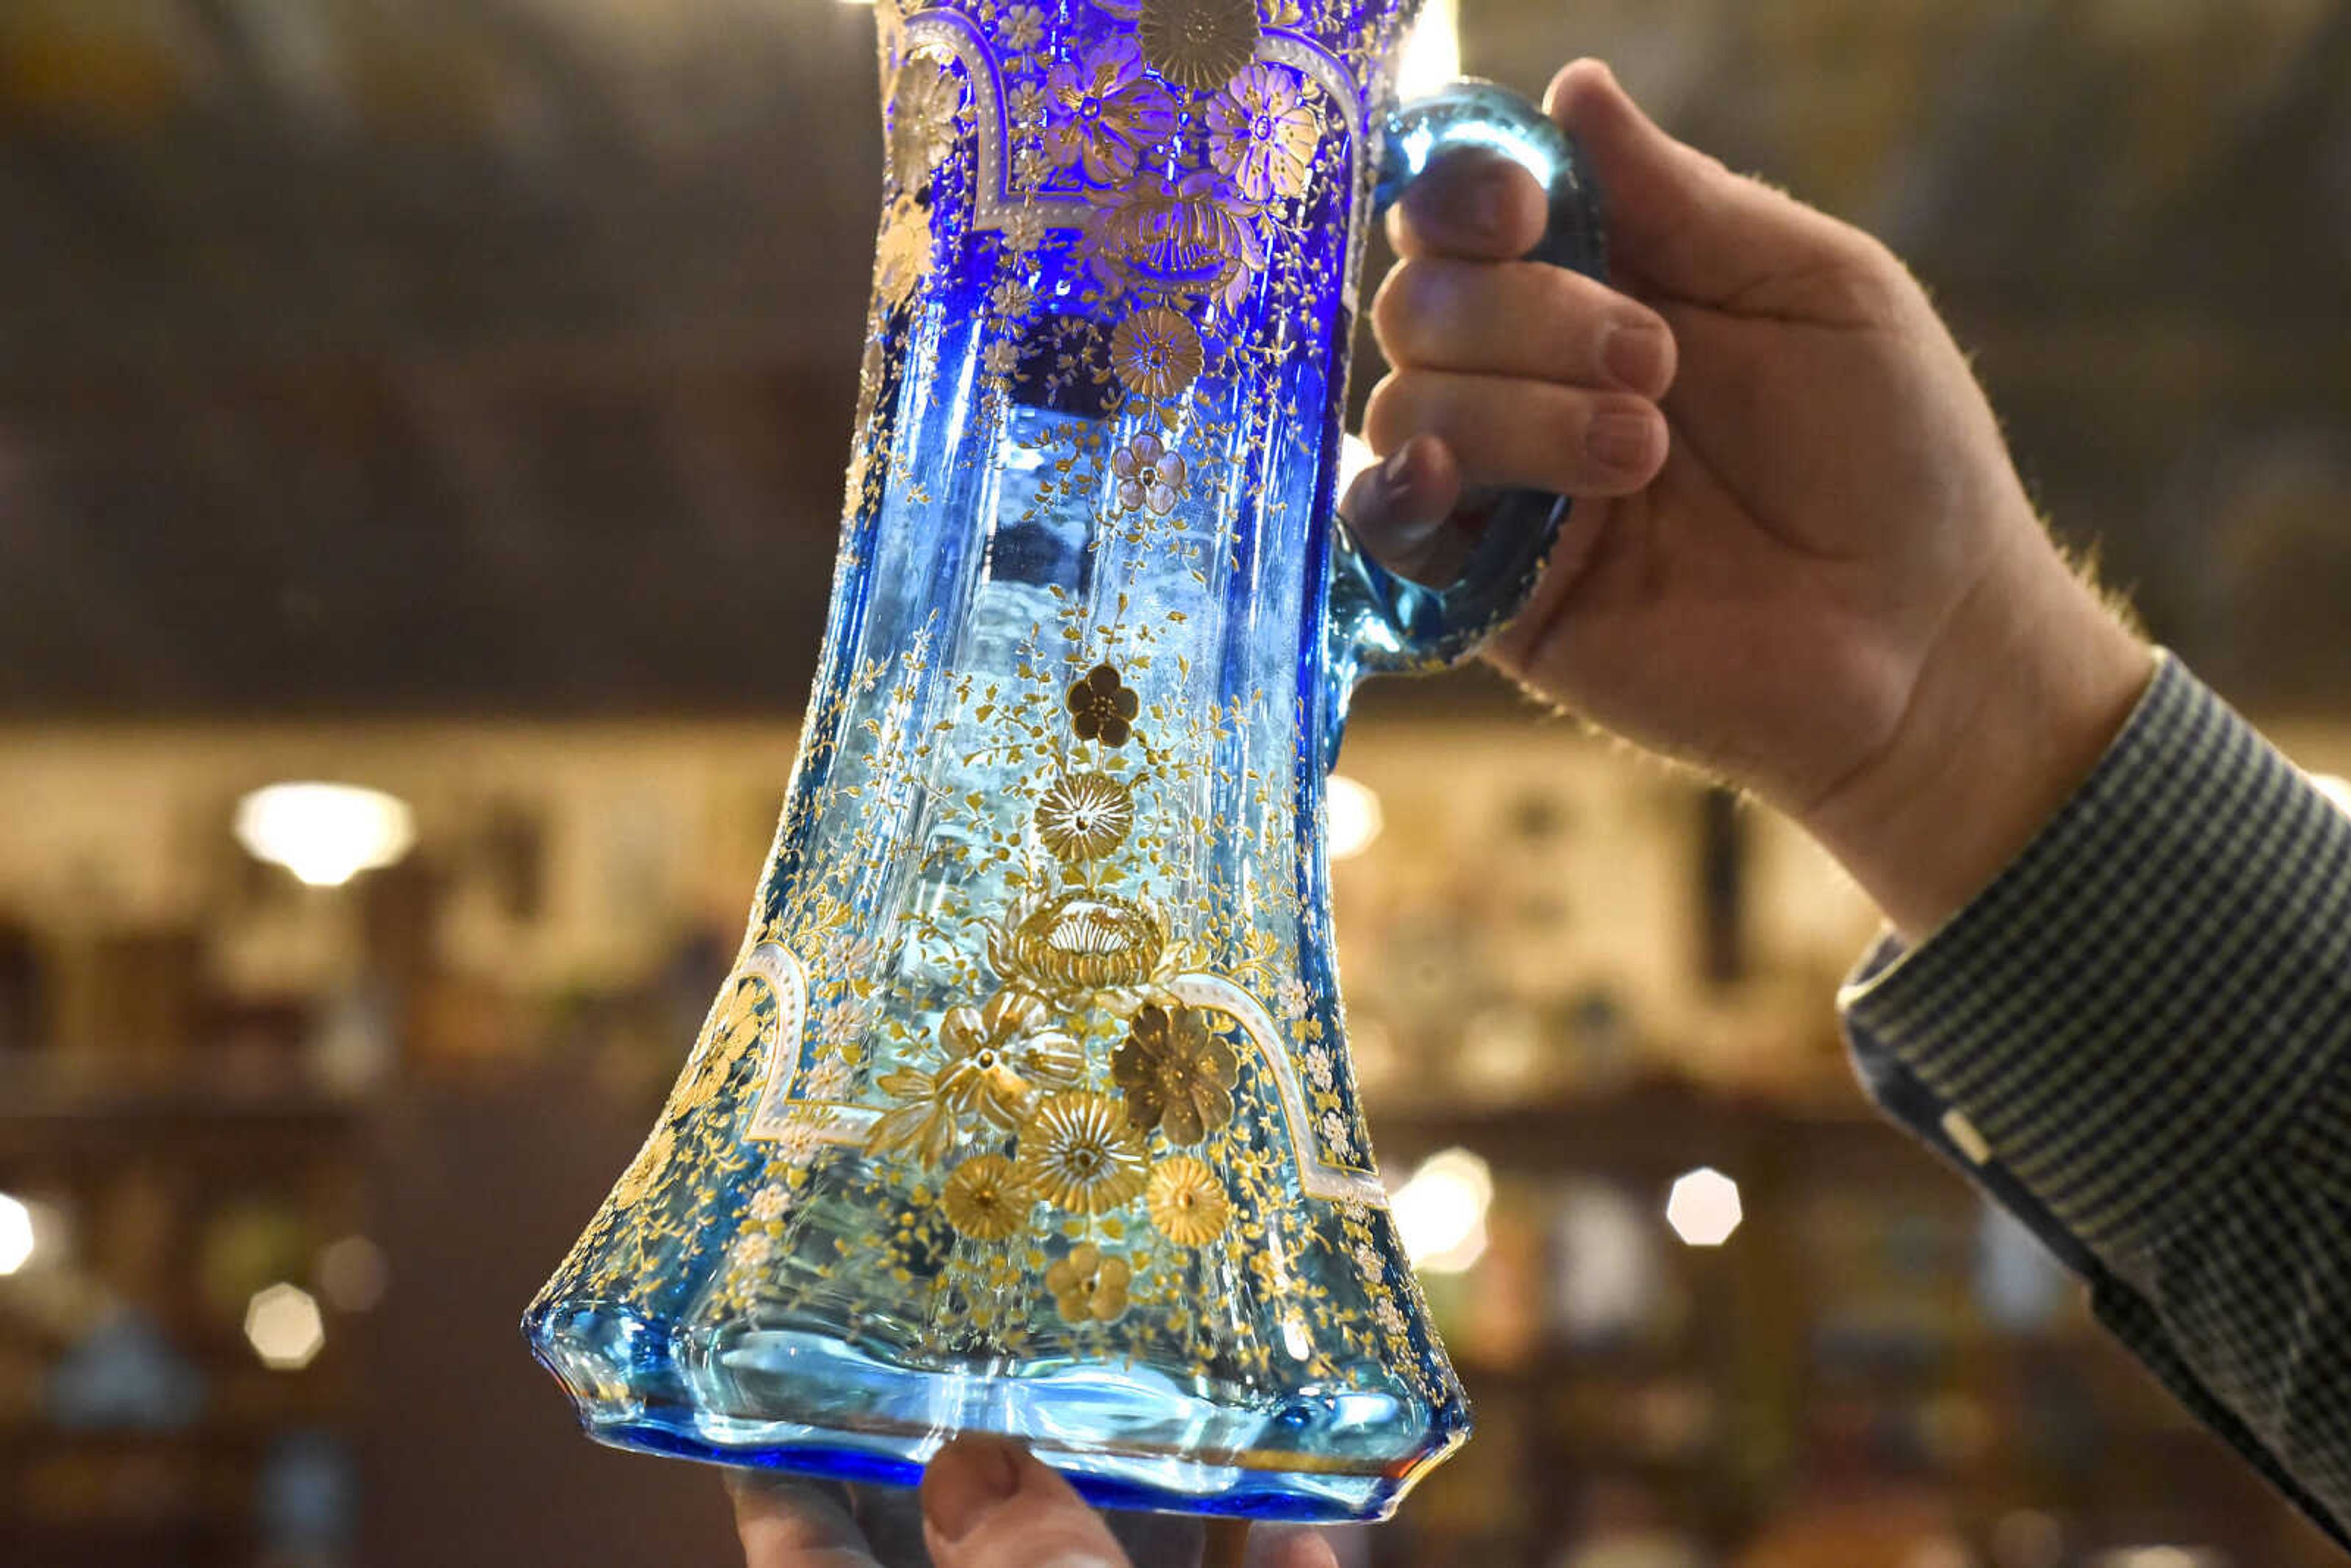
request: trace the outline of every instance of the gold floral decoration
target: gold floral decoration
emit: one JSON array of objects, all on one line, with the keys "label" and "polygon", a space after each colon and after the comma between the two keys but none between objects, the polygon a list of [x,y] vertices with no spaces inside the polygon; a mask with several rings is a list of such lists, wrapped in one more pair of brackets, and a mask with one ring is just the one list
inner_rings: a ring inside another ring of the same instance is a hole
[{"label": "gold floral decoration", "polygon": [[987,951],[998,973],[1053,992],[1123,988],[1141,985],[1155,973],[1166,945],[1166,927],[1150,906],[1107,894],[1072,891],[1016,909],[1013,919],[992,934]]},{"label": "gold floral decoration", "polygon": [[[1108,300],[1139,290],[1154,295],[1212,297],[1230,307],[1238,306],[1267,264],[1268,252],[1253,210],[1235,198],[1230,184],[1214,170],[1197,170],[1173,182],[1145,170],[1118,187],[1088,191],[1088,208],[1078,252]],[[1174,390],[1190,382],[1187,373]]]},{"label": "gold floral decoration", "polygon": [[961,84],[941,61],[919,55],[902,66],[892,92],[889,114],[889,145],[892,167],[903,190],[910,194],[926,188],[932,173],[954,145],[963,91]]},{"label": "gold floral decoration", "polygon": [[1168,81],[1196,90],[1211,90],[1222,85],[1249,64],[1256,50],[1260,32],[1255,0],[1144,0],[1137,32],[1144,57]]},{"label": "gold floral decoration", "polygon": [[1261,11],[1262,19],[1266,24],[1276,26],[1295,27],[1304,23],[1304,9],[1300,0],[1264,0]]},{"label": "gold floral decoration", "polygon": [[765,1043],[774,1014],[760,1008],[758,999],[768,993],[765,981],[746,977],[736,980],[689,1076],[674,1092],[666,1113],[674,1116],[700,1112],[717,1099],[744,1057]]},{"label": "gold floral decoration", "polygon": [[890,307],[901,305],[914,294],[931,262],[932,235],[928,211],[910,198],[901,197],[892,204],[877,249],[875,287],[877,295]]},{"label": "gold floral decoration", "polygon": [[1214,1240],[1226,1228],[1231,1211],[1230,1199],[1222,1183],[1206,1163],[1190,1155],[1179,1155],[1159,1162],[1150,1173],[1144,1199],[1154,1224],[1164,1236],[1179,1246],[1196,1248]]},{"label": "gold floral decoration", "polygon": [[1047,93],[1059,112],[1048,122],[1045,151],[1057,167],[1082,166],[1087,179],[1108,185],[1132,177],[1146,151],[1167,139],[1176,127],[1175,104],[1163,87],[1144,75],[1144,63],[1134,38],[1121,35],[1094,47],[1082,62],[1058,62],[1047,78]]},{"label": "gold floral decoration", "polygon": [[634,1207],[644,1199],[659,1178],[664,1174],[674,1151],[674,1137],[670,1128],[664,1124],[655,1130],[621,1176],[611,1192],[611,1202],[622,1207]]},{"label": "gold floral decoration", "polygon": [[1007,1239],[1024,1228],[1031,1205],[1012,1161],[1000,1154],[982,1154],[964,1162],[952,1172],[945,1184],[942,1201],[948,1219],[957,1231],[977,1239],[993,1241]]},{"label": "gold floral decoration", "polygon": [[1133,1201],[1145,1185],[1149,1159],[1140,1135],[1131,1127],[1117,1101],[1099,1093],[1071,1091],[1045,1098],[1019,1132],[1018,1178],[1027,1191],[1065,1211],[1095,1216]]},{"label": "gold floral decoration", "polygon": [[1238,1060],[1229,1045],[1211,1030],[1202,1009],[1150,1003],[1136,1010],[1127,1039],[1113,1055],[1112,1080],[1124,1092],[1127,1120],[1138,1130],[1160,1129],[1173,1144],[1195,1145],[1230,1119],[1233,1113],[1232,1089],[1238,1079]]},{"label": "gold floral decoration", "polygon": [[1114,664],[1100,664],[1069,687],[1066,702],[1074,732],[1083,740],[1096,740],[1111,747],[1123,747],[1130,737],[1132,722],[1139,713],[1139,697],[1124,682]]},{"label": "gold floral decoration", "polygon": [[1045,22],[1042,10],[1038,5],[1022,3],[1010,5],[1005,10],[997,35],[1006,50],[1017,54],[1025,53],[1036,47],[1043,38]]},{"label": "gold floral decoration", "polygon": [[1156,435],[1143,432],[1114,454],[1113,466],[1118,481],[1117,493],[1119,506],[1128,510],[1146,510],[1156,516],[1167,515],[1183,493],[1187,469],[1181,455],[1169,452]]},{"label": "gold floral decoration", "polygon": [[1050,852],[1064,862],[1077,863],[1098,859],[1115,851],[1125,839],[1134,821],[1134,801],[1125,785],[1099,770],[1061,775],[1045,791],[1035,812],[1039,832]]},{"label": "gold floral decoration", "polygon": [[937,1035],[946,1063],[935,1071],[904,1067],[882,1077],[879,1086],[901,1103],[876,1121],[866,1135],[869,1152],[911,1151],[925,1164],[935,1164],[951,1152],[966,1126],[977,1119],[1010,1131],[1027,1115],[1040,1090],[1064,1089],[1078,1082],[1085,1070],[1082,1049],[1064,1032],[1040,1027],[1052,1018],[1049,1003],[1032,993],[1008,988],[999,992],[981,1009],[962,1006],[947,1011]]},{"label": "gold floral decoration", "polygon": [[1112,337],[1111,356],[1113,368],[1125,385],[1141,395],[1160,399],[1172,398],[1187,389],[1204,368],[1204,354],[1198,333],[1190,321],[1179,312],[1164,306],[1152,306],[1132,312],[1121,319]]},{"label": "gold floral decoration", "polygon": [[1121,1256],[1106,1255],[1092,1242],[1079,1244],[1046,1272],[1045,1282],[1063,1320],[1075,1323],[1114,1321],[1125,1312],[1132,1267]]},{"label": "gold floral decoration", "polygon": [[1281,66],[1259,62],[1241,70],[1207,108],[1207,152],[1210,163],[1230,179],[1245,198],[1258,203],[1298,195],[1305,190],[1322,133],[1313,107],[1302,98],[1296,77]]}]

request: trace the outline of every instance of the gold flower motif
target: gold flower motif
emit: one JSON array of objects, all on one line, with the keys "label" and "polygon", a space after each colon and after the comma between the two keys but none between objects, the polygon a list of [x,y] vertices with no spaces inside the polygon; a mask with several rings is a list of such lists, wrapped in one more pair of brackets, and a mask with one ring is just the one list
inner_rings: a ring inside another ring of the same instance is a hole
[{"label": "gold flower motif", "polygon": [[1014,1163],[1000,1154],[983,1154],[962,1163],[954,1171],[944,1185],[943,1202],[948,1220],[958,1231],[979,1240],[998,1241],[1013,1236],[1026,1225],[1032,1201],[1021,1186]]},{"label": "gold flower motif", "polygon": [[1117,491],[1119,505],[1128,510],[1147,509],[1155,516],[1167,515],[1182,494],[1187,472],[1182,456],[1168,452],[1157,436],[1143,432],[1113,455],[1113,468],[1119,482]]},{"label": "gold flower motif", "polygon": [[1233,1112],[1232,1088],[1238,1079],[1238,1061],[1229,1045],[1210,1030],[1202,1009],[1150,1003],[1138,1009],[1130,1024],[1130,1035],[1113,1056],[1112,1079],[1125,1093],[1127,1119],[1139,1131],[1159,1127],[1171,1142],[1180,1145],[1196,1144],[1229,1120]]},{"label": "gold flower motif", "polygon": [[1122,35],[1108,39],[1089,52],[1082,65],[1066,60],[1056,64],[1047,78],[1047,92],[1058,112],[1048,120],[1045,150],[1057,166],[1082,165],[1087,179],[1108,185],[1132,177],[1147,149],[1165,140],[1176,128],[1175,104],[1165,89],[1144,74],[1144,60],[1134,39]]},{"label": "gold flower motif", "polygon": [[1091,1242],[1079,1244],[1049,1270],[1044,1280],[1064,1321],[1075,1323],[1114,1321],[1125,1312],[1132,1268],[1123,1257],[1105,1255]]},{"label": "gold flower motif", "polygon": [[1035,4],[1016,4],[1007,9],[999,27],[999,37],[1005,47],[1014,54],[1024,53],[1034,48],[1043,39],[1044,17],[1041,9]]},{"label": "gold flower motif", "polygon": [[1280,66],[1259,62],[1241,70],[1207,108],[1210,163],[1232,180],[1242,195],[1254,203],[1297,195],[1305,189],[1322,130],[1313,108],[1301,97],[1296,77]]},{"label": "gold flower motif", "polygon": [[1142,1140],[1111,1096],[1071,1091],[1045,1098],[1019,1132],[1018,1174],[1022,1186],[1037,1197],[1068,1212],[1095,1215],[1119,1207],[1135,1197],[1144,1187],[1149,1159]]},{"label": "gold flower motif", "polygon": [[1123,318],[1112,336],[1112,365],[1123,382],[1134,392],[1147,397],[1168,399],[1185,391],[1202,371],[1205,356],[1196,329],[1181,313],[1164,306],[1151,306]]},{"label": "gold flower motif", "polygon": [[653,1132],[615,1185],[611,1200],[620,1207],[633,1207],[642,1202],[665,1171],[674,1151],[674,1135],[665,1124]]},{"label": "gold flower motif", "polygon": [[1168,81],[1196,90],[1217,89],[1249,63],[1256,50],[1260,32],[1255,0],[1144,0],[1137,33],[1144,57]]},{"label": "gold flower motif", "polygon": [[1226,1228],[1231,1211],[1230,1200],[1221,1182],[1208,1166],[1193,1156],[1177,1155],[1158,1163],[1152,1170],[1144,1199],[1154,1224],[1165,1238],[1180,1246],[1196,1248],[1214,1240]]},{"label": "gold flower motif", "polygon": [[1154,974],[1165,946],[1165,925],[1148,906],[1113,896],[1072,891],[1037,905],[1023,905],[1009,923],[990,936],[989,957],[1000,975],[1019,977],[1049,991],[1087,990],[1140,985]]},{"label": "gold flower motif", "polygon": [[1123,747],[1130,737],[1132,723],[1139,712],[1139,698],[1131,687],[1127,687],[1116,667],[1104,662],[1070,686],[1066,701],[1074,731],[1081,739],[1097,740],[1111,747]]},{"label": "gold flower motif", "polygon": [[1304,18],[1303,7],[1299,0],[1264,0],[1261,16],[1265,23],[1277,26],[1297,26],[1302,25]]},{"label": "gold flower motif", "polygon": [[772,1005],[761,1006],[770,992],[767,982],[750,975],[735,979],[692,1071],[674,1092],[666,1113],[678,1116],[701,1111],[718,1098],[745,1055],[766,1045],[775,1015]]},{"label": "gold flower motif", "polygon": [[1111,776],[1096,770],[1059,777],[1046,790],[1036,811],[1036,823],[1047,849],[1063,862],[1079,863],[1112,853],[1124,840],[1134,821],[1134,804],[1128,789]]},{"label": "gold flower motif", "polygon": [[1114,190],[1092,190],[1079,252],[1107,299],[1143,288],[1156,296],[1207,296],[1237,308],[1255,284],[1267,261],[1267,251],[1252,209],[1236,199],[1226,179],[1210,169],[1196,171],[1173,183],[1145,170]]},{"label": "gold flower motif", "polygon": [[892,204],[877,250],[875,288],[880,298],[893,308],[902,304],[913,295],[930,265],[933,244],[928,211],[910,199],[902,197]]},{"label": "gold flower motif", "polygon": [[1008,988],[999,992],[982,1008],[958,1007],[946,1012],[937,1037],[946,1063],[935,1071],[904,1067],[882,1077],[879,1086],[901,1103],[876,1121],[867,1134],[866,1148],[874,1154],[911,1150],[924,1164],[936,1164],[952,1150],[967,1125],[976,1119],[1010,1131],[1027,1115],[1040,1088],[1063,1089],[1078,1082],[1085,1068],[1082,1049],[1068,1034],[1040,1027],[1052,1017],[1048,1002],[1032,993]]},{"label": "gold flower motif", "polygon": [[890,99],[889,147],[893,170],[904,192],[913,193],[926,187],[933,171],[943,162],[956,139],[956,120],[963,95],[961,83],[937,59],[918,56],[906,61],[898,72]]}]

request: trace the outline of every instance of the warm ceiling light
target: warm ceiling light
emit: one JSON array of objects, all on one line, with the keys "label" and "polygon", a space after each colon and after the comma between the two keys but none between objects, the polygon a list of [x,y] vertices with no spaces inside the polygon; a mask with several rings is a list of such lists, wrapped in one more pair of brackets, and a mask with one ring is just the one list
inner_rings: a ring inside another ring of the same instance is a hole
[{"label": "warm ceiling light", "polygon": [[1384,824],[1379,796],[1368,787],[1349,777],[1333,774],[1326,779],[1329,857],[1334,861],[1349,859],[1364,852],[1377,839]]},{"label": "warm ceiling light", "polygon": [[1468,1268],[1481,1255],[1488,1242],[1485,1222],[1493,1190],[1489,1164],[1474,1153],[1458,1146],[1430,1156],[1390,1198],[1391,1210],[1407,1254],[1415,1268],[1430,1272],[1458,1272]]},{"label": "warm ceiling light", "polygon": [[22,1269],[32,1255],[36,1243],[32,1214],[27,1205],[10,1195],[0,1193],[0,1276],[13,1275]]},{"label": "warm ceiling light", "polygon": [[1719,1247],[1738,1228],[1744,1217],[1739,1187],[1734,1180],[1711,1167],[1702,1167],[1682,1175],[1672,1186],[1666,1210],[1668,1223],[1685,1244],[1695,1247]]},{"label": "warm ceiling light", "polygon": [[234,830],[240,843],[258,860],[283,866],[308,885],[340,886],[361,872],[392,864],[407,853],[416,839],[413,814],[407,803],[389,794],[353,785],[312,781],[275,784],[246,795],[239,803]]},{"label": "warm ceiling light", "polygon": [[316,1301],[306,1291],[291,1283],[280,1282],[263,1289],[251,1298],[244,1319],[245,1335],[261,1362],[274,1371],[294,1371],[308,1366],[323,1346],[325,1335],[322,1318]]},{"label": "warm ceiling light", "polygon": [[1462,76],[1457,0],[1426,0],[1417,20],[1405,36],[1396,57],[1396,83],[1399,99],[1405,103],[1440,89]]}]

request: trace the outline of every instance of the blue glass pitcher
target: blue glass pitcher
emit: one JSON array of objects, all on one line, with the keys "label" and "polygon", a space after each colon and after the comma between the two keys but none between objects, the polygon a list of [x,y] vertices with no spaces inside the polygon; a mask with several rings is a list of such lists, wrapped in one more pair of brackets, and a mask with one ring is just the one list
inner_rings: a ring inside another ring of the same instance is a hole
[{"label": "blue glass pitcher", "polygon": [[1438,152],[1475,143],[1522,162],[1551,193],[1543,260],[1600,273],[1594,204],[1566,139],[1522,99],[1472,83],[1394,112],[1391,62],[1412,0],[944,0],[881,15],[889,164],[838,571],[801,750],[738,960],[650,1136],[526,1317],[527,1335],[600,1440],[651,1451],[853,1479],[909,1481],[947,1436],[974,1428],[1018,1436],[1098,1503],[1319,1521],[1378,1518],[1468,1433],[1468,1416],[1385,1204],[1350,1070],[1332,946],[1322,786],[1358,677],[1457,661],[1523,601],[1565,509],[1545,496],[1503,497],[1459,582],[1437,591],[1384,574],[1332,522],[1364,225]]}]

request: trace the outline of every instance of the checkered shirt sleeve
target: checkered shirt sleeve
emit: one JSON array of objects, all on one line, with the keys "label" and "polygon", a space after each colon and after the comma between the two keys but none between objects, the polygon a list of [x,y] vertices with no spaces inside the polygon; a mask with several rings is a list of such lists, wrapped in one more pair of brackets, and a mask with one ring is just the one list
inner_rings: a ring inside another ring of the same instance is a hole
[{"label": "checkered shirt sleeve", "polygon": [[2163,655],[2148,691],[2089,779],[1992,884],[1915,949],[1888,936],[1865,957],[1838,998],[1857,1071],[1876,1102],[2017,1215],[2088,1285],[2096,1315],[2178,1396],[2343,1544],[2351,1548],[2351,820],[2176,659]]}]

